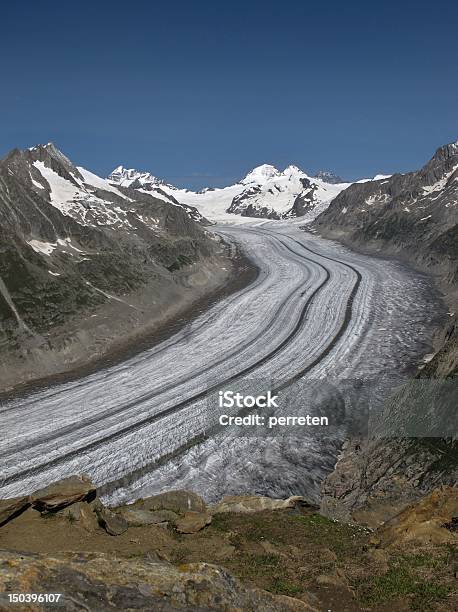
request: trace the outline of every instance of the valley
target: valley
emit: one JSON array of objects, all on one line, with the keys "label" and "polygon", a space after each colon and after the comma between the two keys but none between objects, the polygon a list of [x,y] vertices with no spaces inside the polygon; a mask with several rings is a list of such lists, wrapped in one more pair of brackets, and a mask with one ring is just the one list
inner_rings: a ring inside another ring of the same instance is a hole
[{"label": "valley", "polygon": [[[226,385],[267,388],[301,398],[297,414],[306,413],[310,394],[327,402],[326,384],[347,385],[356,379],[371,379],[382,385],[385,378],[401,380],[429,349],[435,318],[444,312],[429,280],[396,263],[354,254],[339,245],[306,233],[288,222],[252,221],[245,224],[216,226],[213,230],[226,240],[238,245],[260,270],[255,282],[216,303],[173,336],[127,360],[74,381],[63,383],[2,404],[2,417],[9,436],[1,441],[0,454],[9,460],[2,473],[2,493],[9,497],[76,472],[87,472],[110,502],[129,501],[164,488],[191,488],[214,500],[224,494],[251,490],[279,497],[295,492],[317,501],[322,478],[332,470],[344,433],[337,427],[325,437],[289,432],[274,439],[264,436],[241,438],[234,429],[224,433],[214,430],[218,420],[216,393]],[[27,414],[27,430],[22,426]]]}]

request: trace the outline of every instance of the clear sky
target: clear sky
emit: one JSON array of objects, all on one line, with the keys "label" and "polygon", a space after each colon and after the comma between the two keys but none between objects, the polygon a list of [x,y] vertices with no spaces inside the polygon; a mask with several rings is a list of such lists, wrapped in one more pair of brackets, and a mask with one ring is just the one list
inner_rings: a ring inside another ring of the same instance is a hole
[{"label": "clear sky", "polygon": [[0,156],[15,146],[24,147],[51,140],[74,161],[104,176],[118,164],[148,170],[178,185],[195,187],[229,184],[260,163],[271,163],[281,168],[293,162],[310,173],[325,167],[349,179],[415,169],[422,165],[439,145],[458,139],[458,3],[453,1],[319,1],[265,0],[126,2],[97,0],[72,2],[43,0],[1,3]]}]

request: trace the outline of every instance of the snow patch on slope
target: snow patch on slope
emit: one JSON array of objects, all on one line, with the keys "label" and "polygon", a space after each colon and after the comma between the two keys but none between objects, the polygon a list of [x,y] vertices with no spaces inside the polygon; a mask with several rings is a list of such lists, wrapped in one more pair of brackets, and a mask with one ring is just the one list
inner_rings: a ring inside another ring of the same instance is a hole
[{"label": "snow patch on slope", "polygon": [[48,184],[50,191],[50,203],[63,214],[73,218],[83,225],[117,226],[131,226],[128,220],[126,212],[111,202],[107,202],[93,193],[98,189],[111,192],[129,202],[130,200],[105,180],[82,168],[78,169],[84,180],[72,174],[75,183],[61,176],[42,161],[34,161],[33,164]]}]

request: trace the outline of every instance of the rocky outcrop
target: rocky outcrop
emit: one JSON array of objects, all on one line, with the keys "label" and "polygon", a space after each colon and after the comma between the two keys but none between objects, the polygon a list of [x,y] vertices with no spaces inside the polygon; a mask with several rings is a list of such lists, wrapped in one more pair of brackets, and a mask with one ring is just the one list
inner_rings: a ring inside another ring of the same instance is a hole
[{"label": "rocky outcrop", "polygon": [[98,499],[94,505],[93,510],[97,517],[99,525],[110,535],[115,536],[121,535],[123,533],[128,529],[129,525],[128,521],[121,515],[112,511],[104,506]]},{"label": "rocky outcrop", "polygon": [[458,515],[458,488],[442,486],[429,494],[416,503],[409,506],[400,513],[385,523],[377,534],[379,542],[385,546],[390,545],[398,545],[409,542],[440,544],[448,543],[457,544],[457,536],[451,528],[452,522]]},{"label": "rocky outcrop", "polygon": [[[455,485],[458,481],[458,442],[456,436],[456,409],[449,405],[450,398],[456,400],[458,365],[458,343],[456,322],[452,321],[443,332],[444,344],[413,380],[396,394],[395,401],[385,415],[385,434],[363,439],[349,439],[344,445],[334,471],[326,478],[322,486],[321,512],[325,515],[339,520],[356,522],[375,528],[387,521],[411,504],[441,485]],[[414,437],[403,434],[403,430],[420,418],[422,425],[420,435]]]},{"label": "rocky outcrop", "polygon": [[[112,554],[82,552],[41,555],[24,552],[20,554],[0,551],[0,588],[1,592],[61,593],[59,604],[67,610],[175,610],[274,611],[279,610],[318,611],[315,597],[303,593],[300,600],[245,586],[223,568],[205,563],[192,563],[175,566],[170,563],[166,552],[156,553],[152,550],[133,559]],[[140,533],[146,538],[161,539],[162,528],[169,526],[169,535],[164,531],[163,541],[176,540],[178,533],[187,538],[211,524],[212,516],[201,497],[191,491],[171,491],[140,500],[133,505],[107,509],[96,496],[96,489],[85,476],[72,476],[35,492],[32,496],[0,501],[0,516],[7,521],[13,521],[22,512],[27,510],[31,513],[22,525],[33,525],[35,546],[40,537],[41,521],[47,540],[50,533],[64,533],[65,542],[69,531],[76,535],[84,551],[89,538],[114,536],[126,544],[125,532],[129,530],[128,542],[140,542],[132,537]],[[273,500],[270,505],[264,497],[257,506],[253,497],[239,500],[249,511],[290,508],[301,499]],[[50,609],[56,602],[35,604],[25,601],[22,610]],[[221,552],[232,555],[236,549],[224,540]]]},{"label": "rocky outcrop", "polygon": [[[112,509],[106,507],[97,496],[97,489],[86,475],[74,475],[51,484],[33,493],[29,496],[0,500],[0,526],[12,520],[31,507],[44,515],[60,513],[67,517],[71,522],[77,522],[90,532],[99,527],[112,536],[122,535],[129,527],[156,525],[163,527],[172,526],[180,533],[190,534],[198,532],[211,523],[212,517],[203,499],[193,491],[174,490],[139,500],[132,504]],[[290,507],[281,505],[280,500],[271,507]],[[269,506],[264,503],[261,509]]]},{"label": "rocky outcrop", "polygon": [[126,520],[129,526],[134,526],[157,525],[166,526],[170,523],[175,524],[179,517],[179,514],[169,510],[162,510],[152,511],[136,507],[133,503],[132,507],[128,506],[125,506],[118,509],[119,514]]},{"label": "rocky outcrop", "polygon": [[32,507],[40,512],[56,512],[72,504],[83,501],[90,502],[94,500],[96,496],[96,488],[87,476],[83,475],[75,475],[61,480],[35,492],[30,495],[30,502]]},{"label": "rocky outcrop", "polygon": [[[168,563],[159,563],[141,559],[132,560],[116,558],[111,555],[90,553],[65,554],[48,556],[28,554],[19,555],[10,552],[0,551],[0,588],[1,592],[56,593],[62,594],[58,603],[67,611],[94,610],[101,612],[117,610],[151,610],[169,612],[180,610],[200,612],[215,610],[230,612],[248,611],[255,612],[301,611],[318,612],[314,604],[284,596],[277,596],[259,589],[249,588],[243,585],[223,568],[203,563],[188,564],[176,567]],[[41,605],[26,603],[21,605],[21,610],[30,611],[53,608],[56,604]]]}]

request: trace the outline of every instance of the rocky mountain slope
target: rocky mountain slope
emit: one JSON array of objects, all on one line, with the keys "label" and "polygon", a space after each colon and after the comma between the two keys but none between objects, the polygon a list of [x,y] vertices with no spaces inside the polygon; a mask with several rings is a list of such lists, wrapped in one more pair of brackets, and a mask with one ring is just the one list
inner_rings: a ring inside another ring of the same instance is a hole
[{"label": "rocky mountain slope", "polygon": [[296,166],[290,165],[282,172],[270,165],[265,164],[255,168],[236,184],[221,189],[207,189],[197,192],[177,188],[146,172],[140,172],[120,166],[113,171],[107,179],[115,186],[127,186],[134,189],[151,193],[159,197],[168,196],[188,207],[196,207],[204,217],[217,220],[229,218],[231,214],[246,217],[253,217],[279,219],[304,216],[313,217],[325,208],[332,199],[351,184],[342,181],[330,173],[324,172],[312,178]]},{"label": "rocky mountain slope", "polygon": [[355,183],[339,194],[330,205],[316,220],[313,225],[320,234],[342,240],[350,245],[362,247],[367,250],[377,250],[384,254],[402,255],[423,268],[441,275],[449,285],[457,285],[458,277],[458,141],[439,148],[429,162],[418,171],[393,176],[369,182]]},{"label": "rocky mountain slope", "polygon": [[[192,296],[193,275],[200,274],[198,294],[222,273],[216,261],[221,248],[216,239],[190,217],[203,221],[197,211],[186,209],[168,197],[159,198],[147,192],[123,187],[118,188],[81,167],[77,167],[51,144],[25,150],[14,150],[0,161],[0,370],[5,381],[14,362],[13,354],[23,361],[35,355],[35,361],[44,363],[42,350],[49,356],[53,350],[64,352],[60,360],[71,359],[72,345],[78,353],[99,352],[101,347],[94,344],[101,333],[106,338],[109,334],[109,322],[96,314],[98,307],[107,306],[131,327],[160,311],[169,301],[178,304],[183,295]],[[150,293],[149,298],[142,301],[137,293],[147,286]],[[47,368],[53,373],[59,360],[56,354]],[[30,366],[30,371],[28,375],[33,376],[34,367]],[[88,326],[84,332],[83,318]]]},{"label": "rocky mountain slope", "polygon": [[322,510],[326,515],[343,520],[354,520],[374,527],[387,519],[395,508],[398,512],[439,485],[447,484],[455,486],[458,480],[458,423],[456,415],[456,399],[458,395],[458,326],[455,311],[457,306],[458,252],[458,142],[438,148],[432,159],[419,171],[385,178],[369,183],[355,184],[339,195],[311,226],[321,234],[365,250],[400,256],[426,271],[433,272],[450,310],[450,317],[436,339],[437,352],[419,371],[416,377],[398,392],[386,405],[372,434],[366,439],[348,439],[334,471],[323,484]]}]

